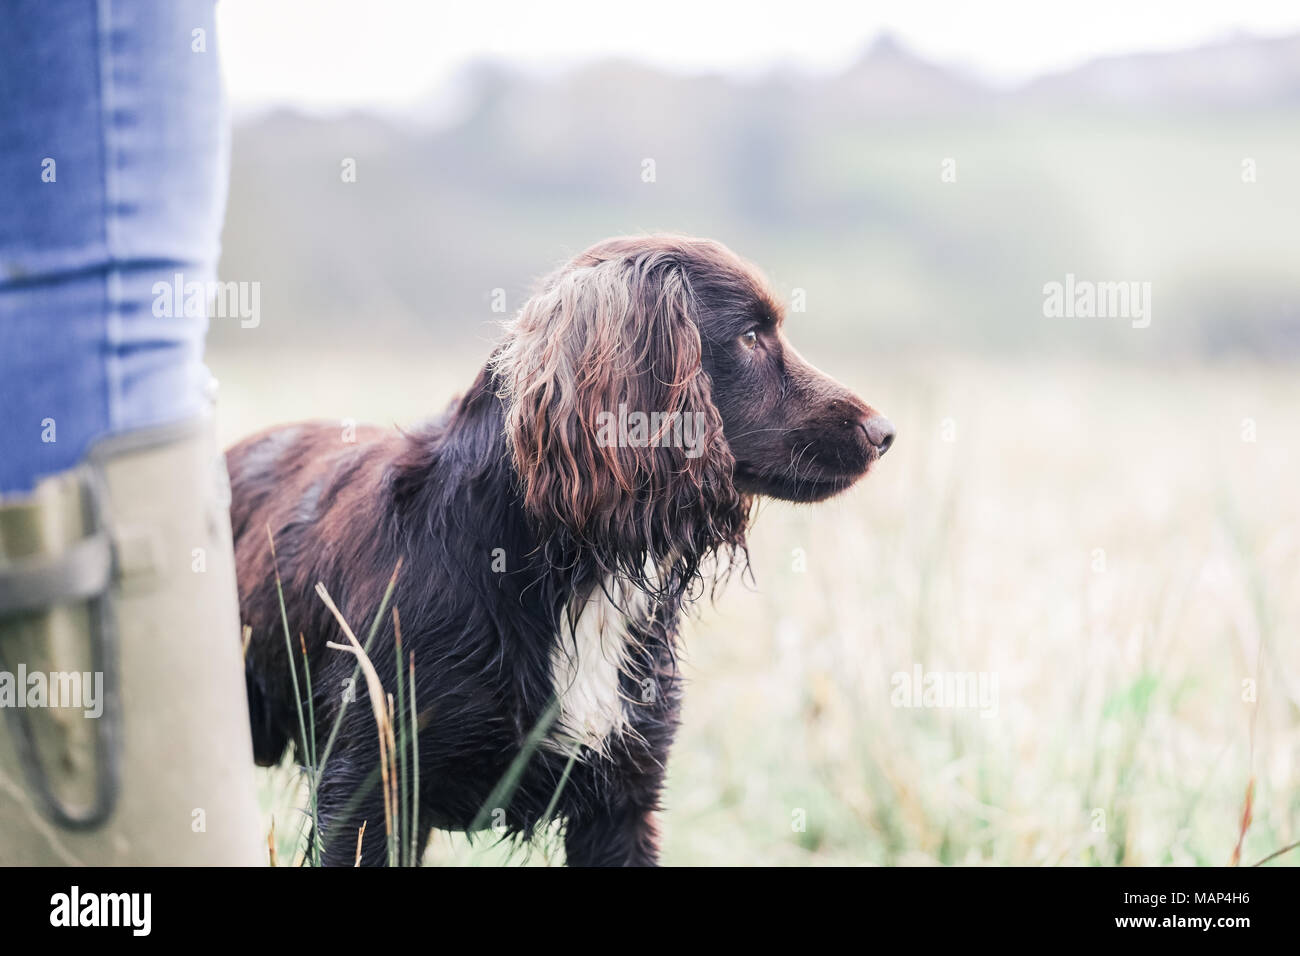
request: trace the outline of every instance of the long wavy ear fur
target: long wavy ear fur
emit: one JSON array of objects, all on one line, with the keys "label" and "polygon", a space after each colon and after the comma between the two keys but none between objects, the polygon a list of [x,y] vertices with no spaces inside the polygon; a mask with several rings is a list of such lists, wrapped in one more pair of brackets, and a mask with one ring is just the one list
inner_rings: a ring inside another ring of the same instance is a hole
[{"label": "long wavy ear fur", "polygon": [[677,254],[646,248],[601,257],[590,253],[554,274],[523,307],[492,365],[505,407],[506,434],[527,511],[551,534],[557,534],[594,555],[603,571],[618,573],[648,591],[681,593],[700,573],[700,561],[715,551],[741,549],[750,503],[733,486],[734,463],[701,361],[702,347],[689,281]]}]

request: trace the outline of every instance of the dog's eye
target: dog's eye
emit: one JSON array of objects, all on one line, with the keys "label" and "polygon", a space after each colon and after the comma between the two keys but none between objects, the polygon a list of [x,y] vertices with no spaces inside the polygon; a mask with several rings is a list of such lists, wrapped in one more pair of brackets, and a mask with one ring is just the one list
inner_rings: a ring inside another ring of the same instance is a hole
[{"label": "dog's eye", "polygon": [[754,349],[758,343],[758,338],[756,330],[751,329],[740,336],[739,341],[742,346],[747,349]]}]

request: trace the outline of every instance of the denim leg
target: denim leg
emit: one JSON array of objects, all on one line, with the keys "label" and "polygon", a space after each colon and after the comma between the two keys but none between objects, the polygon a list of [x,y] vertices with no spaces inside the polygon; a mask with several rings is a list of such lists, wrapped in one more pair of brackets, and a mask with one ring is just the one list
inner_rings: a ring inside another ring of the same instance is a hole
[{"label": "denim leg", "polygon": [[205,410],[208,375],[201,361],[207,317],[154,307],[161,283],[171,289],[179,272],[186,283],[214,280],[227,187],[229,134],[218,64],[213,0],[11,0],[0,35],[0,493],[28,491],[39,477],[74,466],[96,438],[192,417]]}]

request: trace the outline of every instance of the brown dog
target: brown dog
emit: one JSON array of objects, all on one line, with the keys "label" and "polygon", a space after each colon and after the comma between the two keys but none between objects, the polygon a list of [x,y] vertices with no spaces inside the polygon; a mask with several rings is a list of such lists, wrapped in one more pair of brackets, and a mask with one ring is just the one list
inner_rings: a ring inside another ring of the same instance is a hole
[{"label": "brown dog", "polygon": [[[352,672],[354,659],[324,646],[339,630],[312,587],[322,581],[356,630],[371,621],[398,557],[405,561],[395,593],[405,648],[415,656],[415,693],[425,724],[419,736],[420,788],[415,829],[421,849],[431,828],[469,827],[536,724],[554,714],[543,742],[496,820],[526,838],[544,814],[572,751],[579,757],[557,803],[570,864],[649,864],[658,856],[652,820],[678,715],[679,681],[674,654],[678,616],[705,577],[742,550],[753,495],[817,502],[851,485],[891,446],[894,429],[862,400],[806,362],[783,335],[783,311],[756,270],[717,242],[671,235],[602,241],[551,275],[523,309],[467,394],[439,418],[409,433],[370,428],[345,445],[335,424],[290,425],[250,437],[228,452],[242,613],[252,632],[247,677],[257,759],[273,764],[300,731],[266,528],[274,535],[290,628],[306,635],[319,742],[329,732]],[[363,860],[384,863],[383,800],[378,787],[365,788],[380,760],[370,708],[361,700],[348,708],[318,794],[327,863],[351,863],[360,822],[368,821]],[[387,690],[395,686],[394,634],[389,620],[370,652]]]}]

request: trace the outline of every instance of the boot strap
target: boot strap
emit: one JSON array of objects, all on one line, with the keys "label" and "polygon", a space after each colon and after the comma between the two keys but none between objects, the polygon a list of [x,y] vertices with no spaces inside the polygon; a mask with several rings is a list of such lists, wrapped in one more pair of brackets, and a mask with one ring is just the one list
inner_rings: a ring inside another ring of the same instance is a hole
[{"label": "boot strap", "polygon": [[[14,616],[40,614],[59,604],[83,603],[87,606],[92,667],[104,676],[104,711],[96,720],[95,739],[96,778],[91,806],[83,809],[71,808],[55,793],[39,756],[35,733],[25,707],[8,708],[17,754],[31,790],[44,814],[54,823],[72,830],[94,829],[109,819],[120,791],[121,740],[117,670],[117,639],[111,594],[115,565],[113,544],[105,524],[104,494],[96,469],[84,465],[54,480],[75,480],[81,488],[77,503],[90,532],[57,553],[43,553],[0,561],[0,625]],[[69,507],[61,496],[52,497],[53,504],[39,504],[35,507]],[[0,630],[0,669],[5,669],[3,634]]]},{"label": "boot strap", "polygon": [[58,555],[43,555],[17,560],[0,568],[0,616],[36,612],[57,604],[86,601],[104,594],[111,584],[113,563],[112,546],[107,532],[97,531],[73,544]]}]

